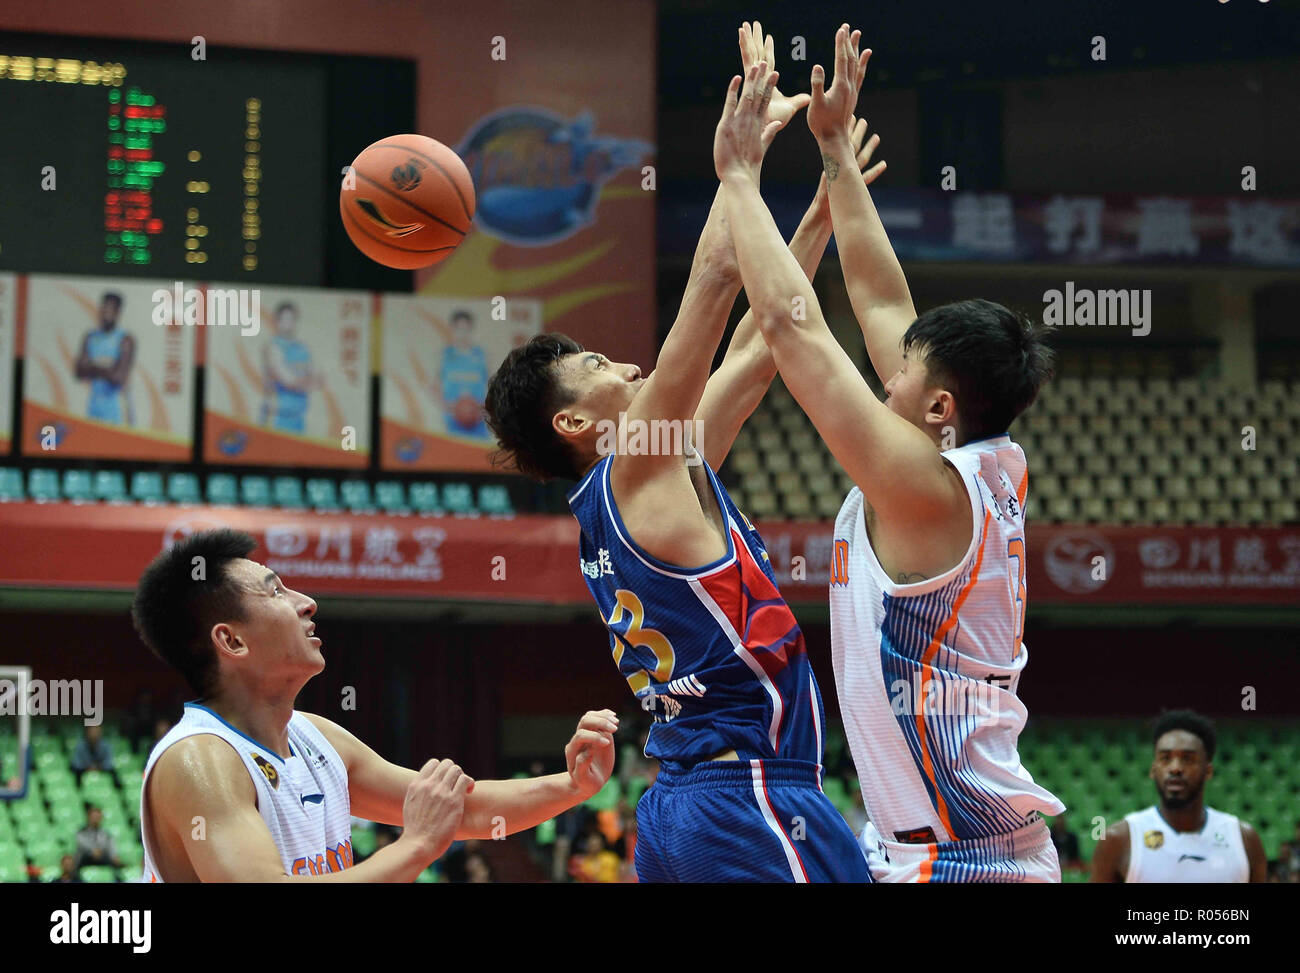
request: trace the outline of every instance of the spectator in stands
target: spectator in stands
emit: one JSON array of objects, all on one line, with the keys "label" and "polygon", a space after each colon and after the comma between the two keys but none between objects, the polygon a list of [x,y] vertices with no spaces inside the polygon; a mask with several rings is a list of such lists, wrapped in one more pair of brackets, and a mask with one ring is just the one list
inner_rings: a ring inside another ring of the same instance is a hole
[{"label": "spectator in stands", "polygon": [[69,854],[64,854],[61,859],[61,870],[60,875],[52,880],[52,883],[57,884],[82,883],[74,856]]},{"label": "spectator in stands", "polygon": [[1085,867],[1080,855],[1080,846],[1078,838],[1068,827],[1063,814],[1052,819],[1050,827],[1050,835],[1057,852],[1060,865],[1063,870],[1079,870]]},{"label": "spectator in stands", "polygon": [[466,855],[465,865],[466,881],[472,884],[485,884],[492,883],[493,879],[490,865],[482,853],[477,851]]},{"label": "spectator in stands", "polygon": [[471,839],[461,842],[453,842],[442,861],[444,873],[450,883],[464,884],[469,882],[468,867],[468,861],[471,856],[478,853],[479,843],[477,839]]},{"label": "spectator in stands", "polygon": [[124,723],[125,736],[129,739],[133,750],[139,752],[142,746],[156,741],[155,728],[162,715],[155,703],[152,692],[146,689],[140,691],[131,709],[126,716]]},{"label": "spectator in stands", "polygon": [[589,883],[617,883],[620,879],[620,861],[618,855],[609,848],[604,837],[598,829],[592,829],[587,834],[583,842],[583,853],[574,855],[570,861],[569,868],[570,875],[578,882]]},{"label": "spectator in stands", "polygon": [[82,775],[89,770],[111,772],[113,768],[113,753],[107,742],[103,740],[102,727],[96,725],[83,727],[83,737],[78,741],[71,758],[71,766],[79,781]]},{"label": "spectator in stands", "polygon": [[86,807],[87,817],[87,825],[77,833],[76,842],[75,868],[79,869],[87,865],[110,865],[115,868],[121,868],[122,864],[112,834],[102,828],[102,811],[98,806],[88,803]]}]

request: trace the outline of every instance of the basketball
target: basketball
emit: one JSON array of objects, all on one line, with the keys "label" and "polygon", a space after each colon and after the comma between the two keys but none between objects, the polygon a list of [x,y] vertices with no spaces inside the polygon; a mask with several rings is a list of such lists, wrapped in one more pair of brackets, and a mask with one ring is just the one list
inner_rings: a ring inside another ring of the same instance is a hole
[{"label": "basketball", "polygon": [[469,396],[462,396],[455,404],[453,413],[456,425],[462,429],[470,430],[476,427],[481,420],[482,412],[482,405]]},{"label": "basketball", "polygon": [[474,186],[466,165],[452,149],[430,137],[401,133],[375,142],[358,155],[345,177],[340,196],[340,213],[350,240],[372,260],[395,269],[416,269],[432,266],[447,258],[463,240],[472,223],[476,202]]}]

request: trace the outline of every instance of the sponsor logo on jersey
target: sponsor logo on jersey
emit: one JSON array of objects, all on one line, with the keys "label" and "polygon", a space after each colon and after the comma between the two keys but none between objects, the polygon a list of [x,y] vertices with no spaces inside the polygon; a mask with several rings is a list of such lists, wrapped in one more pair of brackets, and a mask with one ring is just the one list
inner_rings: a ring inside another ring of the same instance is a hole
[{"label": "sponsor logo on jersey", "polygon": [[1203,862],[1207,860],[1205,856],[1202,856],[1190,854],[1182,854],[1179,858],[1179,863],[1187,860],[1199,862]]},{"label": "sponsor logo on jersey", "polygon": [[313,794],[300,794],[300,800],[304,808],[308,803],[317,804],[323,803],[324,795],[320,793],[315,793]]},{"label": "sponsor logo on jersey", "polygon": [[895,838],[899,843],[918,844],[936,843],[937,838],[932,828],[928,827],[895,832]]},{"label": "sponsor logo on jersey", "polygon": [[1164,836],[1162,831],[1158,830],[1151,830],[1144,833],[1144,843],[1146,847],[1153,850],[1158,849],[1164,845]]},{"label": "sponsor logo on jersey", "polygon": [[274,789],[278,789],[280,778],[277,770],[271,763],[259,754],[253,752],[251,756],[257,766],[263,773],[267,780]]}]

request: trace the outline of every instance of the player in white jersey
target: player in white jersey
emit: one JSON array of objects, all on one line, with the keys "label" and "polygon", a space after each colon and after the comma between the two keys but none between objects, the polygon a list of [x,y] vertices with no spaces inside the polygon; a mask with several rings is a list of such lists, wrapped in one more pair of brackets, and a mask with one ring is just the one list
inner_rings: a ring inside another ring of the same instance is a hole
[{"label": "player in white jersey", "polygon": [[1252,826],[1230,814],[1213,809],[1204,803],[1204,786],[1213,775],[1216,735],[1211,721],[1189,710],[1167,711],[1157,720],[1154,731],[1154,751],[1150,774],[1159,796],[1159,804],[1127,815],[1123,821],[1111,826],[1094,850],[1091,881],[1097,883],[1238,883],[1267,881],[1267,856],[1260,837]]},{"label": "player in white jersey", "polygon": [[[509,834],[531,828],[592,796],[607,781],[613,766],[615,715],[607,710],[586,713],[566,749],[568,773],[511,781],[474,781],[450,760],[429,760],[419,772],[387,762],[348,731],[323,717],[295,711],[292,704],[306,682],[325,668],[311,598],[286,587],[276,573],[246,557],[257,545],[249,535],[225,529],[194,534],[160,554],[142,575],[131,613],[145,645],[184,676],[201,699],[187,705],[181,721],[154,747],[147,762],[140,809],[146,881],[412,881],[456,839],[490,838],[501,821]],[[404,827],[400,839],[353,868],[351,816]]]},{"label": "player in white jersey", "polygon": [[875,876],[882,881],[1059,881],[1059,866],[1043,814],[1061,814],[1062,802],[1034,783],[1017,756],[1016,741],[1027,715],[1015,692],[1027,655],[1022,642],[1025,596],[1024,504],[1028,483],[1023,452],[1006,435],[1011,421],[1030,404],[1050,372],[1051,354],[1042,340],[1045,328],[988,301],[964,301],[916,315],[905,280],[862,179],[840,177],[858,172],[849,127],[869,51],[858,53],[859,33],[837,32],[835,78],[828,90],[821,66],[813,68],[809,125],[820,144],[844,277],[870,356],[889,397],[882,405],[830,332],[810,284],[780,247],[776,227],[757,190],[758,127],[753,106],[764,101],[763,71],[748,80],[741,100],[732,91],[715,139],[715,162],[723,182],[746,294],[787,386],[855,484],[837,521],[832,576],[832,643],[841,711],[872,825],[862,841]]}]

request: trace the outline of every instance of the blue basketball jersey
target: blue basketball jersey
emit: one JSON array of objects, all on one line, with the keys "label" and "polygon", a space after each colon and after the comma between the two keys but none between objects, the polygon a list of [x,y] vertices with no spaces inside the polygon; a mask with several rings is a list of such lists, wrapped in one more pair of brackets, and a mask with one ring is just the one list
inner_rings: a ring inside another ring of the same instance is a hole
[{"label": "blue basketball jersey", "polygon": [[614,500],[610,479],[613,455],[600,460],[567,495],[580,527],[580,568],[609,631],[614,659],[644,709],[655,716],[644,753],[650,757],[687,766],[733,748],[742,760],[792,759],[821,764],[824,711],[821,696],[806,656],[804,638],[792,612],[779,593],[761,536],[735,506],[713,471],[704,466],[727,527],[727,552],[721,559],[698,568],[682,568],[658,560],[639,547],[627,531]]},{"label": "blue basketball jersey", "polygon": [[[308,393],[274,381],[273,421],[275,428],[290,432],[301,433],[305,432],[305,416],[308,406]],[[311,354],[309,348],[301,341],[276,335],[272,340],[286,367],[296,379],[302,380],[310,371]]]},{"label": "blue basketball jersey", "polygon": [[[124,387],[104,378],[95,378],[91,380],[86,417],[100,421],[119,424],[123,422],[122,403]],[[107,331],[100,329],[90,333],[86,342],[87,355],[92,363],[106,369],[113,368],[120,356],[125,334],[119,329],[115,328]]]},{"label": "blue basketball jersey", "polygon": [[464,352],[452,345],[447,345],[443,351],[440,374],[443,396],[448,403],[467,396],[480,404],[486,397],[489,374],[483,349],[475,345]]}]

